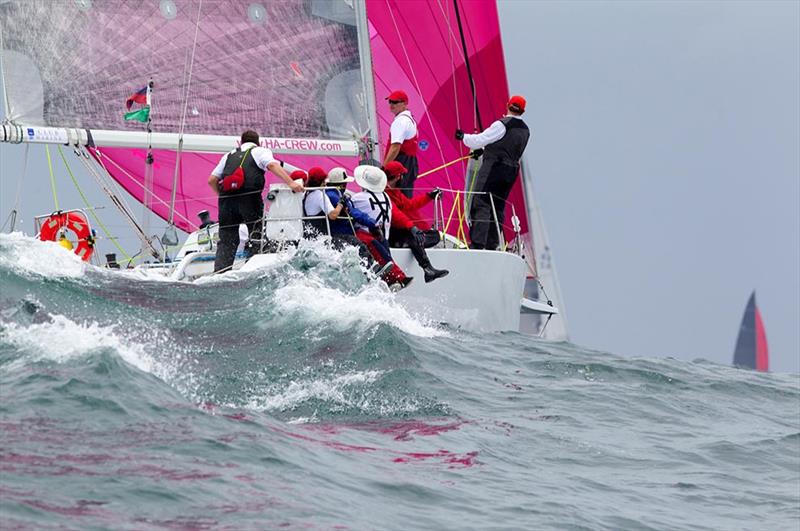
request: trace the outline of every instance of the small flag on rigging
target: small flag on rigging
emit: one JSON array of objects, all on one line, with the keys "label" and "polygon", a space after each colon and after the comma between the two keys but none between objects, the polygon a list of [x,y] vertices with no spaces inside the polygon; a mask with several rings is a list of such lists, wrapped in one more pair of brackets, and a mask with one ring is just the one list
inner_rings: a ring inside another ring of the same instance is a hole
[{"label": "small flag on rigging", "polygon": [[[125,113],[124,118],[126,120],[136,120],[144,123],[148,121],[150,110],[150,102],[151,96],[150,84],[140,89],[126,99],[126,107],[129,112]],[[134,103],[138,103],[144,106],[131,112],[131,109]]]},{"label": "small flag on rigging", "polygon": [[134,103],[138,103],[144,105],[149,105],[149,101],[148,87],[146,86],[137,91],[129,97],[126,102],[126,107],[129,111]]}]

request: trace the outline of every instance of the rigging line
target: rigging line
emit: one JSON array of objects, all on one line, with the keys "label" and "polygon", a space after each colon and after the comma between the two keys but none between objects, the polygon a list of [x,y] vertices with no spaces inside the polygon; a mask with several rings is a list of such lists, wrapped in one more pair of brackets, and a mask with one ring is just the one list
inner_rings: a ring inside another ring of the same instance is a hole
[{"label": "rigging line", "polygon": [[455,60],[453,52],[453,39],[451,38],[452,34],[452,30],[450,18],[450,11],[445,12],[442,4],[442,0],[437,0],[437,5],[444,16],[447,24],[448,36],[447,41],[448,41],[450,57],[453,86],[456,115],[457,128],[461,129],[460,112],[458,101],[458,95],[455,70]]},{"label": "rigging line", "polygon": [[417,176],[417,180],[428,175],[436,172],[440,170],[448,167],[452,165],[470,158],[472,155],[465,155],[439,166],[435,168],[422,173]]},{"label": "rigging line", "polygon": [[[103,190],[119,207],[128,216],[139,226],[138,222],[133,214],[133,210],[128,204],[125,199],[121,188],[116,181],[111,178],[109,173],[102,161],[95,159],[96,163],[100,165],[105,173],[99,173],[93,165],[85,164],[86,168],[91,172],[94,172],[93,176]],[[90,156],[85,147],[80,147],[79,153],[82,155],[81,160],[89,160]],[[97,157],[101,157],[104,155],[96,148],[93,149],[97,152]],[[107,174],[110,178],[105,178]],[[137,230],[135,226],[133,230]]]},{"label": "rigging line", "polygon": [[[386,0],[387,6],[390,7],[389,12],[405,57],[412,75],[414,85],[417,92],[422,100],[423,106],[427,109],[428,107],[420,89],[420,85],[418,81],[411,61],[401,33],[394,14],[394,11],[389,4],[390,0]],[[436,132],[430,113],[426,111],[426,115],[438,149],[442,158],[442,163],[446,163],[441,143]],[[445,174],[448,181],[448,186],[452,186],[452,184],[448,170]]]},{"label": "rigging line", "polygon": [[0,23],[0,82],[2,82],[2,86],[4,97],[4,111],[5,121],[9,121],[10,102],[8,94],[8,86],[6,82],[5,67],[5,59],[4,36],[3,25]]},{"label": "rigging line", "polygon": [[[101,167],[104,173],[101,173],[95,166],[88,163],[89,156],[81,157],[82,162],[114,204],[126,217],[131,226],[138,235],[145,234],[135,217],[132,210],[125,201],[120,189],[116,187],[116,183],[113,179],[102,161],[98,159],[94,159],[97,164]],[[98,149],[98,157],[102,156]]]},{"label": "rigging line", "polygon": [[51,187],[55,206],[56,211],[60,211],[57,195],[56,189],[55,178],[51,157],[49,149],[49,145],[46,144],[45,147],[46,155],[50,176]]},{"label": "rigging line", "polygon": [[547,319],[540,332],[538,336],[540,338],[544,337],[545,330],[547,326],[552,318],[554,314],[549,314]]},{"label": "rigging line", "polygon": [[2,227],[0,231],[4,230],[7,223],[11,221],[9,232],[13,232],[15,228],[17,214],[21,192],[22,184],[26,175],[29,153],[30,144],[26,143],[25,148],[22,171],[17,183],[15,198],[12,209]]},{"label": "rigging line", "polygon": [[[142,244],[142,246],[129,262],[129,265],[136,256],[140,255],[144,246],[149,246],[154,253],[155,250],[149,240],[144,234],[135,217],[129,209],[124,203],[124,200],[118,196],[110,189],[109,184],[102,174],[94,166],[90,164],[88,156],[81,156],[80,160],[89,173],[96,181],[103,191],[122,214]],[[107,174],[109,172],[99,160],[97,162]]]},{"label": "rigging line", "polygon": [[472,72],[470,63],[461,19],[458,6],[458,0],[453,0],[461,41],[467,72],[472,92],[476,117],[479,129],[483,131],[482,121],[480,115],[476,94],[474,78]]},{"label": "rigging line", "polygon": [[[101,189],[109,198],[112,202],[125,217],[130,225],[137,234],[142,234],[143,232],[131,210],[121,197],[112,189],[113,187],[109,181],[93,166],[88,161],[88,157],[81,156],[80,159],[89,173],[95,180],[101,188]],[[99,162],[104,171],[107,173],[107,169]]]},{"label": "rigging line", "polygon": [[[110,161],[118,170],[124,174],[135,184],[144,190],[145,186],[144,184],[139,182],[133,175],[123,168],[115,161],[111,158],[103,156],[103,158]],[[169,204],[156,195],[153,195],[153,199],[158,202],[165,207],[169,207]],[[183,214],[177,213],[178,217],[182,218],[185,221],[192,227],[191,221],[187,218]],[[101,162],[105,170],[108,171],[105,167],[105,165]]]},{"label": "rigging line", "polygon": [[143,233],[149,232],[150,226],[150,206],[152,199],[153,193],[152,189],[153,185],[153,163],[154,161],[152,153],[152,120],[153,114],[152,93],[154,85],[152,76],[148,80],[146,88],[146,102],[149,107],[147,122],[147,153],[145,161],[145,172],[144,176],[145,184],[145,190],[142,203],[143,207],[142,219]]},{"label": "rigging line", "polygon": [[58,149],[59,154],[70,177],[85,205],[87,210],[94,219],[99,227],[102,229],[106,239],[109,239],[122,254],[126,258],[130,258],[121,247],[116,240],[116,238],[112,238],[110,232],[103,223],[83,192],[64,155],[61,147],[59,144]]},{"label": "rigging line", "polygon": [[180,172],[180,161],[183,143],[183,138],[188,107],[188,101],[193,69],[193,65],[195,57],[197,40],[199,30],[202,7],[203,0],[199,0],[198,10],[191,54],[189,64],[185,90],[182,115],[179,129],[178,144],[171,194],[171,199],[169,209],[168,221],[169,225],[173,225],[175,204],[178,180]]},{"label": "rigging line", "polygon": [[[442,0],[437,0],[437,3],[447,23],[448,40],[451,62],[451,68],[452,74],[457,127],[458,129],[462,128],[460,116],[460,107],[458,99],[458,89],[456,75],[455,60],[455,56],[453,52],[453,48],[454,42],[457,42],[454,34],[452,28],[451,18],[449,9],[445,11]],[[468,163],[466,162],[461,165],[462,173],[466,174]],[[461,59],[465,60],[463,54],[463,50],[460,50],[462,54]],[[476,123],[473,115],[473,125]]]}]

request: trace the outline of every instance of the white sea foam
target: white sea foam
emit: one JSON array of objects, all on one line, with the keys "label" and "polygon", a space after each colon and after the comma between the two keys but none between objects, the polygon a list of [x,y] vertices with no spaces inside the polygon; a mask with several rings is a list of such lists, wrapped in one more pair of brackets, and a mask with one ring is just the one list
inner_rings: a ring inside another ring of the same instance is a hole
[{"label": "white sea foam", "polygon": [[324,320],[340,330],[346,330],[360,324],[369,326],[381,323],[391,324],[406,333],[422,337],[430,337],[448,335],[445,331],[429,324],[411,314],[397,302],[394,295],[380,282],[369,283],[356,293],[348,293],[329,287],[309,277],[290,280],[285,286],[278,288],[274,294],[274,302],[276,309],[280,312],[312,317],[314,321]]},{"label": "white sea foam", "polygon": [[53,242],[43,242],[37,239],[18,232],[7,234],[0,234],[0,266],[9,269],[27,277],[70,278],[81,277],[84,273],[88,264],[72,252]]},{"label": "white sea foam", "polygon": [[96,322],[78,323],[62,315],[53,314],[50,321],[26,326],[11,322],[0,328],[0,340],[10,343],[27,354],[16,362],[22,364],[32,361],[49,360],[62,363],[85,356],[100,349],[113,349],[124,361],[142,371],[150,373],[164,379],[172,372],[169,368],[157,362],[146,352],[143,344],[129,339],[118,333],[115,326],[105,326]]},{"label": "white sea foam", "polygon": [[327,378],[296,381],[292,381],[285,389],[281,390],[272,388],[263,396],[252,398],[246,407],[250,409],[272,411],[278,411],[290,409],[312,399],[317,399],[345,406],[355,405],[347,396],[346,391],[348,387],[357,384],[370,384],[379,378],[383,372],[376,370],[347,373]]}]

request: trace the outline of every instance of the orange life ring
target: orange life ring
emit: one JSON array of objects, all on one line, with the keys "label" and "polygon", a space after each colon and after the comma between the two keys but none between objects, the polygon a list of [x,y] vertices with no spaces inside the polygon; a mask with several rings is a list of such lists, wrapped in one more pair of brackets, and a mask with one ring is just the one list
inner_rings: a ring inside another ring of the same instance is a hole
[{"label": "orange life ring", "polygon": [[47,218],[43,223],[40,230],[39,239],[43,241],[56,241],[60,228],[66,228],[73,232],[78,238],[78,243],[74,251],[83,261],[88,261],[91,257],[94,251],[95,240],[86,218],[80,213],[75,211],[63,213],[59,211],[54,213]]}]

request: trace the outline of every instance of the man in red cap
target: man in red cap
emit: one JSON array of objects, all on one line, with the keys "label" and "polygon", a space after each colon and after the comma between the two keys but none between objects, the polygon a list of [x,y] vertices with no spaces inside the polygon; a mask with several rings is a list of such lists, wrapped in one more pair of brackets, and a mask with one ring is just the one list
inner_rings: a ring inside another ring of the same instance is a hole
[{"label": "man in red cap", "polygon": [[496,211],[501,231],[505,220],[505,204],[519,172],[519,163],[529,139],[530,133],[528,127],[520,117],[525,112],[526,100],[521,96],[515,95],[510,98],[507,104],[507,114],[502,118],[494,122],[485,130],[478,134],[465,134],[461,129],[456,129],[455,138],[461,141],[477,155],[483,154],[483,161],[472,189],[475,194],[471,197],[470,221],[470,248],[477,249],[495,250],[500,243],[494,213]]},{"label": "man in red cap", "polygon": [[392,213],[389,243],[392,247],[409,247],[413,255],[424,273],[425,282],[427,283],[447,275],[449,271],[444,269],[440,270],[433,267],[425,250],[425,236],[423,232],[431,229],[430,223],[422,217],[418,210],[441,194],[441,190],[437,188],[427,193],[418,195],[410,199],[404,195],[398,187],[407,169],[397,161],[391,161],[383,167],[387,177],[386,193],[390,196]]},{"label": "man in red cap", "polygon": [[290,174],[290,178],[295,181],[300,180],[304,185],[308,179],[308,175],[305,171],[298,169],[296,170],[295,170]]},{"label": "man in red cap", "polygon": [[419,170],[417,158],[417,125],[407,107],[408,103],[408,96],[403,90],[396,90],[386,97],[390,110],[395,117],[391,125],[390,138],[387,143],[386,152],[383,163],[384,167],[391,161],[397,161],[407,168],[407,172],[399,184],[399,188],[406,197],[411,198],[413,194],[413,187]]}]

